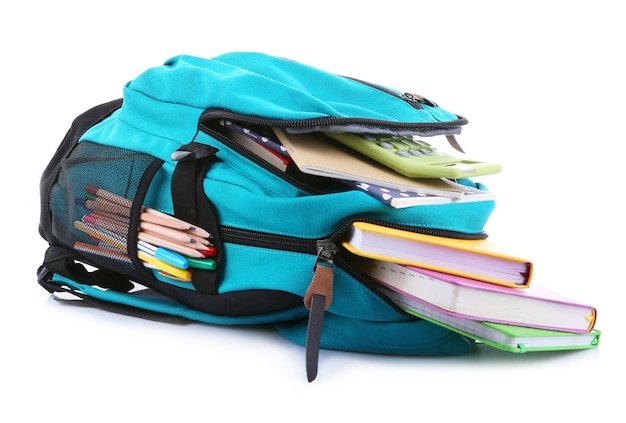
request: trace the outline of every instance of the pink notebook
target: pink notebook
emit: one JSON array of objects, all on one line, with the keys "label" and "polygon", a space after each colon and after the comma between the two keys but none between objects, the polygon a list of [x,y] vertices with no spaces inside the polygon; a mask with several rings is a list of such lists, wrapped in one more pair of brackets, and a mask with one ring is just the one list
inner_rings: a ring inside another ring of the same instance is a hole
[{"label": "pink notebook", "polygon": [[358,261],[357,267],[384,285],[415,301],[426,302],[450,314],[468,319],[582,333],[592,331],[596,320],[596,308],[536,285],[525,288],[511,288],[411,266],[406,266],[379,260]]}]

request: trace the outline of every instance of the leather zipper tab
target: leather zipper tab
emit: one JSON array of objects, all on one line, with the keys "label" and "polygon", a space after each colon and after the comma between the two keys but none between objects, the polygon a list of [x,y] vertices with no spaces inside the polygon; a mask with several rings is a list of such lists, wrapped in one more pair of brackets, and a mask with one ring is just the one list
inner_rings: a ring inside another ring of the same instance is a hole
[{"label": "leather zipper tab", "polygon": [[328,309],[332,301],[333,279],[333,259],[338,247],[330,240],[317,240],[317,254],[315,263],[313,269],[313,277],[304,297],[305,306],[310,310],[311,308],[311,299],[314,294],[318,294],[325,297],[325,303],[324,310]]}]

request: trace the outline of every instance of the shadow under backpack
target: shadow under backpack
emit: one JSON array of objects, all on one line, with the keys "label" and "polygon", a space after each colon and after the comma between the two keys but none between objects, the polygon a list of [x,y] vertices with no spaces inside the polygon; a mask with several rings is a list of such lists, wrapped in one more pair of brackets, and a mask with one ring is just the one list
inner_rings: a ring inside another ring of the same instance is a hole
[{"label": "shadow under backpack", "polygon": [[[59,298],[68,294],[104,308],[138,315],[167,316],[220,325],[271,325],[291,341],[305,346],[307,378],[311,382],[317,375],[319,349],[328,349],[385,354],[425,356],[466,354],[472,349],[472,341],[447,329],[404,313],[370,280],[350,265],[349,254],[339,243],[354,221],[364,221],[406,230],[443,236],[473,239],[485,238],[484,226],[495,206],[494,201],[451,203],[397,209],[333,179],[302,173],[292,164],[284,172],[253,155],[219,132],[219,121],[225,119],[244,124],[304,131],[331,128],[336,131],[407,131],[424,136],[445,135],[452,143],[468,120],[443,109],[422,97],[329,72],[290,60],[253,52],[235,52],[208,59],[182,55],[149,69],[124,86],[123,98],[93,107],[76,118],[42,176],[40,187],[41,202],[40,235],[50,244],[38,272],[38,283]],[[138,258],[138,226],[146,208],[163,212],[208,230],[216,252],[214,269],[193,269],[191,281],[182,281],[145,266]],[[86,213],[84,199],[86,187],[95,186],[129,200],[125,258],[109,257],[77,246],[94,243],[94,236],[75,229]],[[468,185],[485,188],[469,180],[462,181]]]}]

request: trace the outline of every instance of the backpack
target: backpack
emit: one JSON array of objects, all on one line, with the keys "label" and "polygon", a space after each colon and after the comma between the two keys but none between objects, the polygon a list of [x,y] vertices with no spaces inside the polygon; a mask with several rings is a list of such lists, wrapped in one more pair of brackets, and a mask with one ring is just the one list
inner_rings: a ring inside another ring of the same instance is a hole
[{"label": "backpack", "polygon": [[[447,136],[452,143],[467,120],[420,96],[328,72],[287,59],[259,53],[235,52],[210,59],[181,55],[146,71],[123,87],[123,97],[94,107],[76,118],[44,172],[40,183],[41,209],[39,232],[49,245],[38,273],[38,283],[52,294],[67,293],[103,308],[130,313],[171,316],[218,325],[272,325],[288,339],[305,347],[307,378],[311,382],[317,375],[319,349],[420,356],[468,354],[472,341],[447,329],[404,313],[370,280],[351,266],[349,256],[339,242],[353,222],[361,221],[441,236],[475,239],[487,237],[483,227],[495,207],[494,201],[438,204],[397,209],[333,179],[304,173],[291,164],[284,172],[239,146],[220,132],[218,123],[225,120],[263,127],[276,127],[294,131],[309,131],[332,128],[337,131],[371,130],[407,131],[425,136]],[[207,232],[213,268],[191,268],[190,281],[149,266],[138,258],[142,218],[148,212],[171,216]],[[117,254],[102,253],[99,236],[78,229],[89,213],[86,201],[96,201],[89,187],[126,199],[126,232]],[[459,182],[478,188],[485,188],[467,179]]]}]

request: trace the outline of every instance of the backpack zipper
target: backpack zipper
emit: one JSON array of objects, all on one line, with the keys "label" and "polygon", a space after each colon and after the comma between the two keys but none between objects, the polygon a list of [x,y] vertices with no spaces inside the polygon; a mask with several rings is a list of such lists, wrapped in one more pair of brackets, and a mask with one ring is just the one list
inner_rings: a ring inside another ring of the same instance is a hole
[{"label": "backpack zipper", "polygon": [[313,274],[321,264],[331,268],[336,265],[365,285],[386,301],[391,306],[403,315],[408,316],[391,301],[387,297],[380,288],[378,284],[363,274],[351,265],[344,252],[339,246],[342,238],[355,221],[359,221],[387,226],[394,229],[409,231],[435,236],[462,239],[484,239],[488,235],[484,232],[471,234],[455,231],[418,227],[391,223],[369,218],[355,217],[347,220],[335,231],[327,237],[318,239],[310,238],[302,238],[273,234],[257,231],[227,226],[220,226],[220,234],[223,242],[248,246],[308,254],[315,257],[312,261]]},{"label": "backpack zipper", "polygon": [[[302,128],[322,126],[335,126],[356,124],[370,126],[375,126],[384,128],[409,130],[414,129],[450,129],[467,124],[467,119],[457,115],[457,119],[453,121],[441,122],[408,122],[392,121],[370,118],[327,116],[303,119],[274,119],[241,114],[223,109],[208,109],[201,115],[200,122],[200,129],[203,130],[207,129],[207,123],[213,120],[220,119],[227,119],[259,126],[289,128]],[[424,100],[419,100],[419,97],[409,93],[401,95],[391,94],[409,103],[414,107],[419,108],[418,104],[426,104]]]}]

